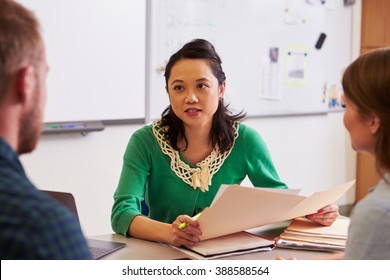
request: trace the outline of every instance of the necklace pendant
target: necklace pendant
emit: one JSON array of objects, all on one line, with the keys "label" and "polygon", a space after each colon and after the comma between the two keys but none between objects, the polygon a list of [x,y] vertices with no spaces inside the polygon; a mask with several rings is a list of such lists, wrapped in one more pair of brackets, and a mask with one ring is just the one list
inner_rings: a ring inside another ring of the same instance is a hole
[{"label": "necklace pendant", "polygon": [[207,165],[205,165],[195,170],[192,175],[192,180],[191,185],[194,189],[198,188],[203,192],[205,192],[209,190],[209,185],[211,185],[211,176],[209,168]]}]

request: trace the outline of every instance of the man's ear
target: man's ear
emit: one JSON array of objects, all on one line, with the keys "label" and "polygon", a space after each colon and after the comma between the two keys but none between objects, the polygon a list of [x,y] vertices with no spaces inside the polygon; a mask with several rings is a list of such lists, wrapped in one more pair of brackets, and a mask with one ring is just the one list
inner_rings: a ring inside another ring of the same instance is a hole
[{"label": "man's ear", "polygon": [[375,114],[372,114],[370,126],[370,131],[372,135],[375,135],[379,130],[381,126],[381,121],[379,117]]},{"label": "man's ear", "polygon": [[35,87],[35,71],[34,67],[30,64],[20,69],[17,74],[16,87],[17,91],[17,95],[18,101],[23,102],[25,102],[31,95]]}]

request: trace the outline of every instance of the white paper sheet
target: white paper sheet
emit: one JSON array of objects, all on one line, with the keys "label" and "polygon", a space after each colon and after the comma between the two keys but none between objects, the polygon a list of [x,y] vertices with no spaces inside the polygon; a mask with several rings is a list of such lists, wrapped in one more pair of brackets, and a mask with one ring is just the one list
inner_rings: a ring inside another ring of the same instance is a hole
[{"label": "white paper sheet", "polygon": [[314,213],[325,206],[335,202],[356,182],[354,180],[325,191],[315,193],[308,197],[291,194],[286,189],[286,192],[280,191],[275,192],[258,188],[251,188],[234,185],[227,187],[223,192],[213,203],[210,208],[206,208],[198,219],[202,231],[201,240],[205,240],[216,237],[241,231],[268,224],[284,221]]}]

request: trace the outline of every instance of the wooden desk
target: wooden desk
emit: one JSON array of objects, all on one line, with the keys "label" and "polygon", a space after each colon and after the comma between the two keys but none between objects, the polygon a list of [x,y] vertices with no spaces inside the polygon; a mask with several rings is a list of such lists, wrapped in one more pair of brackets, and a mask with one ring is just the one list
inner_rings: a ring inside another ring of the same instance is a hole
[{"label": "wooden desk", "polygon": [[[127,238],[121,235],[115,234],[92,236],[93,239],[105,240],[126,243],[126,247],[106,256],[101,259],[110,260],[164,260],[187,259],[193,259],[191,256],[168,245],[154,242],[147,241],[135,238]],[[292,257],[296,257],[301,260],[319,258],[326,258],[332,256],[334,253],[327,252],[311,251],[275,248],[273,250],[266,252],[257,252],[248,254],[225,257],[220,259],[254,260],[274,260],[276,257],[281,256],[287,258]],[[287,226],[290,222],[284,222],[265,226],[250,230],[250,232],[266,237],[271,238],[277,237]]]}]

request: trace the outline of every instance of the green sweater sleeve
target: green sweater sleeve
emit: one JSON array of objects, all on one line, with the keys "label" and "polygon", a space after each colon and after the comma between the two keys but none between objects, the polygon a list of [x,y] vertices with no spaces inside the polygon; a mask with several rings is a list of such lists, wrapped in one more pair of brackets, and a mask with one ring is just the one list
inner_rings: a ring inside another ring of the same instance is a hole
[{"label": "green sweater sleeve", "polygon": [[127,146],[123,159],[123,164],[118,186],[114,194],[114,203],[112,208],[111,219],[112,229],[117,233],[127,236],[130,223],[137,215],[142,215],[141,203],[144,199],[145,187],[150,171],[150,154],[154,152],[149,149],[154,146],[153,144],[154,138],[149,126],[145,126],[134,133],[131,137]]}]

